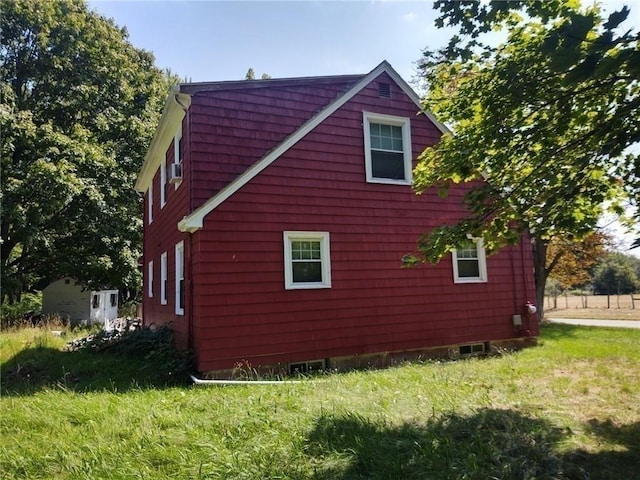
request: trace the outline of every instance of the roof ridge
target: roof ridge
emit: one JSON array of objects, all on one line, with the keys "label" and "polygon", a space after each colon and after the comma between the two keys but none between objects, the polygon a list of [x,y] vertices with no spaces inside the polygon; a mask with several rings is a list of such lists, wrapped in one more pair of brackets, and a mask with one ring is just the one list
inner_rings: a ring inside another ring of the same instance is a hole
[{"label": "roof ridge", "polygon": [[178,85],[179,91],[183,93],[193,94],[205,91],[216,91],[230,89],[245,89],[264,88],[311,83],[317,84],[356,81],[366,76],[366,74],[353,74],[349,75],[317,76],[268,79],[242,80],[232,80],[208,82],[198,82],[182,83]]}]

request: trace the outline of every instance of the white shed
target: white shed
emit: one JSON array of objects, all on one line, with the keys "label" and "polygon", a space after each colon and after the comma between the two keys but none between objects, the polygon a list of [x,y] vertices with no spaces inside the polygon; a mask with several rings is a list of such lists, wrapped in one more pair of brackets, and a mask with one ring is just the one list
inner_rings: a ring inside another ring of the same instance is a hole
[{"label": "white shed", "polygon": [[110,321],[116,319],[118,314],[118,290],[107,290],[91,291],[86,289],[78,282],[71,278],[64,278],[51,283],[43,291],[43,305],[42,310],[44,314],[56,314],[63,318],[67,319],[73,324],[101,324],[108,328]]}]

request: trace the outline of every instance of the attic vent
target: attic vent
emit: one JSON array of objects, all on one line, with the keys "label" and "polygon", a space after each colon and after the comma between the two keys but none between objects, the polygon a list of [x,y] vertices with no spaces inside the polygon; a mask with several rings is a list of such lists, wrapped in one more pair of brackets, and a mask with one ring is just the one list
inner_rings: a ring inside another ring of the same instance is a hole
[{"label": "attic vent", "polygon": [[389,84],[381,83],[379,83],[379,96],[382,97],[387,98],[391,98],[391,89]]}]

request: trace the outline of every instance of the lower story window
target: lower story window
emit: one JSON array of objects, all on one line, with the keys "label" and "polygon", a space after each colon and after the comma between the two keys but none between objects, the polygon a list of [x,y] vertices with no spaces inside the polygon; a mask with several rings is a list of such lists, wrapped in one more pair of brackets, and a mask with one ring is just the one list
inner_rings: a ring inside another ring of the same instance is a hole
[{"label": "lower story window", "polygon": [[298,289],[331,288],[331,282],[329,232],[300,232],[284,231],[285,289]]},{"label": "lower story window", "polygon": [[178,315],[184,315],[184,242],[179,242],[175,247],[175,313]]},{"label": "lower story window", "polygon": [[453,261],[454,283],[479,283],[487,281],[486,257],[484,246],[481,239],[477,239],[473,238],[453,251]]}]

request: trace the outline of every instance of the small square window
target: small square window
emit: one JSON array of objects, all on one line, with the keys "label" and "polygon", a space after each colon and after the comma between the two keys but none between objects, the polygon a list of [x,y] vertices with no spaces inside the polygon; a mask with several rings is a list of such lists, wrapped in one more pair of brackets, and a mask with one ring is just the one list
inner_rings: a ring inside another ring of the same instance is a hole
[{"label": "small square window", "polygon": [[329,243],[329,232],[284,232],[285,266],[285,289],[298,289],[331,288],[331,281]]},{"label": "small square window", "polygon": [[367,181],[372,183],[411,184],[412,159],[409,118],[363,112],[363,117],[365,148],[365,165]]},{"label": "small square window", "polygon": [[485,250],[481,239],[470,239],[469,241],[452,252],[454,279],[454,283],[481,283],[487,281],[486,258]]}]

